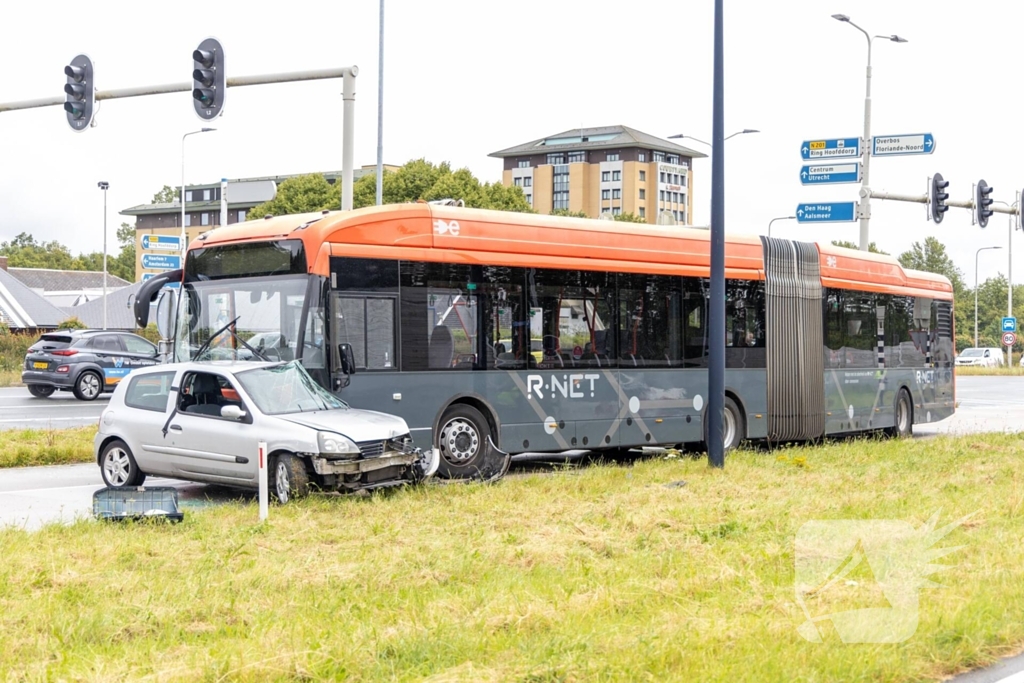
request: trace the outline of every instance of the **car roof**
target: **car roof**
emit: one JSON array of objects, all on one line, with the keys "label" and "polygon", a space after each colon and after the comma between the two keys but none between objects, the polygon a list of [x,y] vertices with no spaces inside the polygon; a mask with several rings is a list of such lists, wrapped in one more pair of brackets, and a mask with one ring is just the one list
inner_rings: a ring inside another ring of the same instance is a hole
[{"label": "car roof", "polygon": [[98,334],[108,333],[115,334],[127,334],[143,338],[139,335],[123,330],[105,329],[68,329],[64,328],[46,332],[43,334],[67,334],[73,337],[79,337],[92,336]]},{"label": "car roof", "polygon": [[133,375],[140,374],[149,374],[153,372],[165,372],[170,370],[201,371],[207,371],[214,370],[229,374],[233,374],[249,370],[277,366],[293,361],[247,361],[219,360],[217,361],[189,361],[173,363],[166,363],[137,369],[132,372]]}]

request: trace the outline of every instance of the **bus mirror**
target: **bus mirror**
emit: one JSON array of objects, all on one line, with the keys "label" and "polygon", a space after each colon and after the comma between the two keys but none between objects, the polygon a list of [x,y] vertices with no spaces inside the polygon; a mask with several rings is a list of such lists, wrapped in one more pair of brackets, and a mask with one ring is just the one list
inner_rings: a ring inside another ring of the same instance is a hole
[{"label": "bus mirror", "polygon": [[173,334],[174,320],[177,296],[175,290],[165,289],[160,294],[158,298],[157,305],[156,325],[159,334],[162,339],[170,339]]},{"label": "bus mirror", "polygon": [[339,350],[341,361],[341,370],[343,374],[348,375],[355,374],[355,366],[354,353],[351,344],[347,343],[339,343]]}]

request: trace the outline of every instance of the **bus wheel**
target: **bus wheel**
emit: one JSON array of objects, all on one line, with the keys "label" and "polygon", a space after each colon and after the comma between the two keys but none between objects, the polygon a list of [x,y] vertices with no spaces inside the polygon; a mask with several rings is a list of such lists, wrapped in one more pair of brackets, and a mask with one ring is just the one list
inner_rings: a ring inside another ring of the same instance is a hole
[{"label": "bus wheel", "polygon": [[481,412],[474,407],[464,404],[457,404],[448,408],[441,418],[436,438],[436,444],[441,457],[437,474],[444,478],[459,479],[480,478],[490,467],[490,462],[498,453],[492,453],[491,429],[488,422]]},{"label": "bus wheel", "polygon": [[890,434],[896,438],[904,438],[912,436],[913,432],[912,415],[912,407],[910,397],[906,389],[901,389],[897,394],[894,409],[894,427],[890,430]]},{"label": "bus wheel", "polygon": [[[730,397],[726,395],[724,406],[722,427],[724,446],[724,451],[728,452],[738,447],[741,442],[745,437],[746,431],[745,418],[737,403]],[[702,445],[703,451],[707,453],[707,415],[705,412],[704,419],[705,441]]]}]

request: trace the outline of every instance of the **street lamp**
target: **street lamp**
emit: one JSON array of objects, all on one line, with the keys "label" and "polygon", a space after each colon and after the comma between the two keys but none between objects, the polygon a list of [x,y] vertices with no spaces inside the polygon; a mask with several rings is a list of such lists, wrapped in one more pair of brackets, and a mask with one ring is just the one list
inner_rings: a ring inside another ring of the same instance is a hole
[{"label": "street lamp", "polygon": [[185,205],[185,141],[188,136],[201,133],[214,132],[216,128],[209,128],[205,127],[199,130],[186,133],[182,137],[181,170],[181,223],[180,230],[182,267],[184,262],[187,242],[186,240],[185,221],[186,210]]},{"label": "street lamp", "polygon": [[105,331],[107,328],[107,253],[107,191],[109,187],[109,183],[105,181],[100,181],[97,186],[103,191],[104,201],[103,240],[103,322],[102,326]]},{"label": "street lamp", "polygon": [[872,43],[875,38],[881,38],[897,43],[907,43],[906,39],[894,34],[890,35],[877,35],[873,36],[852,21],[849,16],[842,14],[835,14],[831,17],[842,22],[847,23],[863,33],[867,41],[868,47],[866,75],[866,91],[864,109],[864,132],[861,152],[863,159],[862,187],[860,192],[861,204],[859,208],[860,216],[860,250],[868,252],[869,246],[870,190],[869,182],[871,151],[872,140],[870,131],[871,115],[871,53]]},{"label": "street lamp", "polygon": [[1001,249],[1001,246],[980,247],[976,252],[975,286],[975,303],[974,326],[974,347],[978,349],[978,258],[980,251],[989,249],[996,250]]},{"label": "street lamp", "polygon": [[[702,140],[685,134],[678,134],[669,136],[668,139],[680,139],[684,138],[693,140],[712,147],[711,143]],[[761,131],[754,129],[743,129],[727,136],[723,140],[727,140],[738,135],[758,133]]]},{"label": "street lamp", "polygon": [[784,217],[777,217],[770,220],[768,226],[768,237],[771,238],[771,226],[775,221],[782,220],[795,220],[797,216],[786,216]]}]

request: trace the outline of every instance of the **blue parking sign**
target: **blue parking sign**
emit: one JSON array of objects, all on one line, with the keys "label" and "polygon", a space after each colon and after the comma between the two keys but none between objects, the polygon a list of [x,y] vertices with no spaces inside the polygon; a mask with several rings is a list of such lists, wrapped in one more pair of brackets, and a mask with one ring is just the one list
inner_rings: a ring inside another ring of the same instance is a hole
[{"label": "blue parking sign", "polygon": [[1017,330],[1015,317],[1002,317],[1002,332],[1016,332]]}]

